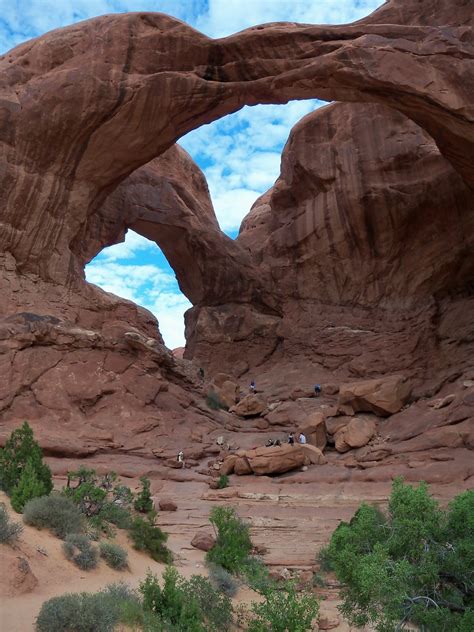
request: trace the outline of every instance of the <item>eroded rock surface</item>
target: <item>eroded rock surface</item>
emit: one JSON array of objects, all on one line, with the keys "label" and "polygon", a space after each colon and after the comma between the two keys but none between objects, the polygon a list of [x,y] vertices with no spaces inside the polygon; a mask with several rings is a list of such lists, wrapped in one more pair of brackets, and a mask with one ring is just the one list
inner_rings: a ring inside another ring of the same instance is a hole
[{"label": "eroded rock surface", "polygon": [[[413,381],[413,400],[438,394],[447,382],[468,381],[473,352],[472,322],[474,142],[472,15],[461,0],[414,3],[392,0],[371,16],[352,25],[330,27],[277,24],[256,27],[221,40],[212,40],[171,17],[146,13],[106,16],[52,32],[18,47],[0,58],[0,227],[0,416],[4,434],[21,420],[28,417],[48,454],[65,457],[123,454],[174,463],[176,449],[186,448],[187,468],[167,473],[183,481],[195,463],[213,453],[213,431],[264,432],[268,424],[283,431],[304,423],[309,413],[302,397],[314,381],[336,384],[402,372]],[[311,97],[357,102],[332,105],[306,117],[294,129],[283,154],[281,174],[274,187],[256,202],[235,243],[219,231],[202,173],[174,142],[189,130],[247,105]],[[121,240],[129,227],[161,246],[175,269],[181,288],[195,305],[186,316],[187,357],[198,365],[174,358],[164,347],[155,318],[149,312],[84,282],[84,264],[104,247]],[[236,379],[258,366],[262,377],[278,366],[296,400],[274,408],[256,429],[241,426],[234,416],[206,408],[196,375],[199,365],[210,375],[229,370]],[[392,415],[386,425],[410,453],[445,448],[470,451],[470,398],[410,419],[412,436],[407,437],[405,411]],[[392,461],[385,470],[372,464],[369,452],[342,467],[345,477],[387,477],[390,464],[416,471],[418,461],[400,461],[403,448],[370,447]],[[304,386],[288,371],[294,365],[305,367]],[[438,470],[440,479],[460,474],[449,463]],[[323,464],[328,473],[342,462]],[[251,466],[241,458],[234,469]]]}]

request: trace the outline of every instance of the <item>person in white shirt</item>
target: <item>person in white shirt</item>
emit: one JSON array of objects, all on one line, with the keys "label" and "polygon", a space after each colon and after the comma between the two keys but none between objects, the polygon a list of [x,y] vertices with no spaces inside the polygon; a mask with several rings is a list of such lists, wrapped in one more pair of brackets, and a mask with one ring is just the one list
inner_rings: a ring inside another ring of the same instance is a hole
[{"label": "person in white shirt", "polygon": [[302,433],[301,432],[298,439],[300,444],[306,444],[307,440],[306,441],[306,436]]}]

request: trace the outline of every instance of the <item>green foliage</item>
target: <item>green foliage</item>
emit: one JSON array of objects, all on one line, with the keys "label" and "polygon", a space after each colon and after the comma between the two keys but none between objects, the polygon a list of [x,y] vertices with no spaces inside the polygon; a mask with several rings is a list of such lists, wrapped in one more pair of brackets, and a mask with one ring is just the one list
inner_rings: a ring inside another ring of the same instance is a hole
[{"label": "green foliage", "polygon": [[209,564],[209,579],[212,585],[220,592],[229,597],[234,597],[238,589],[238,585],[234,577],[222,567],[214,564]]},{"label": "green foliage", "polygon": [[33,526],[39,529],[46,528],[59,538],[63,539],[69,534],[79,533],[83,531],[84,527],[84,519],[79,509],[70,499],[58,494],[51,495],[33,499],[27,502],[23,511],[23,521],[28,525]]},{"label": "green foliage", "polygon": [[163,575],[163,588],[160,587],[157,577],[150,573],[140,585],[140,591],[143,596],[143,608],[145,612],[152,615],[155,620],[155,626],[148,625],[144,629],[182,632],[225,632],[230,629],[232,618],[232,608],[229,598],[216,592],[208,580],[199,576],[192,576],[189,581],[180,576],[174,567],[168,566]]},{"label": "green foliage", "polygon": [[0,503],[0,543],[11,544],[16,541],[23,530],[23,527],[20,523],[12,522],[9,517],[4,503]]},{"label": "green foliage", "polygon": [[142,513],[148,513],[154,509],[153,502],[151,497],[150,488],[150,480],[145,476],[141,476],[140,480],[142,487],[135,500],[134,505],[135,510]]},{"label": "green foliage", "polygon": [[37,473],[31,460],[28,460],[22,471],[18,484],[13,488],[11,496],[11,503],[12,507],[16,512],[21,513],[25,505],[29,500],[46,495],[46,488],[44,482],[38,479]]},{"label": "green foliage", "polygon": [[107,522],[112,524],[121,529],[127,529],[131,526],[132,518],[130,510],[122,506],[115,504],[112,502],[106,502],[103,506],[98,516],[99,522]]},{"label": "green foliage", "polygon": [[172,562],[172,555],[170,550],[166,547],[165,543],[168,537],[160,528],[154,525],[153,520],[148,517],[145,519],[138,516],[133,520],[128,533],[135,549],[145,551],[156,561],[166,563]]},{"label": "green foliage", "polygon": [[237,574],[244,564],[249,556],[252,546],[249,531],[249,526],[245,523],[236,515],[235,510],[231,507],[218,506],[212,509],[209,520],[213,526],[216,533],[216,544],[206,555],[206,559],[209,563],[218,565],[232,573]]},{"label": "green foliage", "polygon": [[326,554],[340,581],[344,583],[342,613],[356,626],[373,625],[379,632],[390,632],[396,629],[402,629],[408,621],[429,632],[457,632],[468,629],[474,614],[474,489],[455,498],[447,510],[442,510],[429,493],[424,482],[415,488],[405,484],[399,479],[394,481],[386,516],[376,507],[362,505],[349,523],[342,522],[334,532]]},{"label": "green foliage", "polygon": [[36,632],[113,632],[116,628],[117,624],[125,619],[124,614],[125,609],[135,607],[141,608],[136,594],[124,584],[111,584],[104,590],[97,593],[71,593],[50,599],[44,603],[36,620]]},{"label": "green foliage", "polygon": [[107,542],[100,542],[99,547],[100,555],[111,568],[118,570],[123,570],[128,568],[128,555],[126,550],[118,544]]},{"label": "green foliage", "polygon": [[[67,486],[63,490],[66,496],[72,499],[75,504],[77,504],[81,512],[88,518],[99,515],[103,507],[106,502],[109,484],[109,481],[106,474],[105,480],[105,484],[101,484],[96,475],[95,470],[86,468],[82,466],[76,471],[68,472]],[[76,485],[72,486],[73,481],[76,481]]]},{"label": "green foliage", "polygon": [[290,582],[282,590],[272,589],[266,593],[264,602],[258,603],[253,603],[251,609],[254,615],[249,624],[248,632],[305,632],[312,629],[312,622],[318,613],[319,606],[314,594],[307,592],[298,592],[294,584]]},{"label": "green foliage", "polygon": [[129,509],[133,502],[134,497],[133,493],[129,487],[124,485],[117,485],[113,490],[113,495],[112,504],[120,507],[125,509]]},{"label": "green foliage", "polygon": [[11,495],[15,487],[19,484],[22,474],[28,463],[30,463],[30,468],[35,472],[37,481],[43,484],[43,494],[49,494],[53,488],[51,473],[50,469],[43,461],[42,451],[38,443],[34,440],[33,431],[29,424],[25,421],[21,427],[14,430],[6,442],[4,448],[0,450],[0,486],[7,494]]},{"label": "green foliage", "polygon": [[213,410],[220,410],[218,409],[228,410],[229,408],[220,398],[218,394],[212,390],[207,393],[206,399],[206,403],[209,408]]},{"label": "green foliage", "polygon": [[97,548],[93,546],[90,540],[87,536],[80,534],[69,534],[66,538],[63,544],[63,550],[67,559],[73,562],[82,570],[90,570],[96,567],[98,563],[98,555]]},{"label": "green foliage", "polygon": [[257,592],[264,595],[277,588],[277,586],[275,581],[270,578],[268,569],[260,558],[249,555],[243,563],[240,569],[240,575],[248,586]]},{"label": "green foliage", "polygon": [[228,476],[223,474],[224,475],[220,475],[218,481],[217,485],[218,489],[220,489],[227,488],[229,484],[229,478]]}]

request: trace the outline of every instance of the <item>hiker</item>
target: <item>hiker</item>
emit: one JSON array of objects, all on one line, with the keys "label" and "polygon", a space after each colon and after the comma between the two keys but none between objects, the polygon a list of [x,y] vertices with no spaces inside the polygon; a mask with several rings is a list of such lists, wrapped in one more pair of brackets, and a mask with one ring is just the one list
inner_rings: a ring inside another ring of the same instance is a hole
[{"label": "hiker", "polygon": [[202,381],[204,381],[205,373],[204,374],[204,370],[201,366],[201,368],[199,368],[198,373],[199,379]]},{"label": "hiker", "polygon": [[301,432],[299,435],[298,440],[300,444],[306,444],[307,442],[306,436]]},{"label": "hiker", "polygon": [[254,380],[252,380],[249,387],[249,391],[252,393],[255,393],[256,391],[256,384]]},{"label": "hiker", "polygon": [[184,453],[182,450],[178,453],[177,458],[178,463],[180,463],[182,468],[186,467],[185,466],[184,457]]},{"label": "hiker", "polygon": [[293,433],[289,433],[288,438],[288,444],[292,445],[293,447],[294,443],[294,435]]},{"label": "hiker", "polygon": [[275,444],[274,443],[273,439],[269,438],[266,443],[266,447],[271,447]]},{"label": "hiker", "polygon": [[316,384],[314,387],[314,392],[316,397],[319,397],[321,393],[321,386],[320,384]]}]

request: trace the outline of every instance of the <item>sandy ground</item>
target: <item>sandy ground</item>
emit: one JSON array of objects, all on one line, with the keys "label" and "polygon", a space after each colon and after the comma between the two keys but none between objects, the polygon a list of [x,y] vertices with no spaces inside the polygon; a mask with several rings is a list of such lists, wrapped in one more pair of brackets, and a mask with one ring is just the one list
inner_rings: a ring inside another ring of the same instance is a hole
[{"label": "sandy ground", "polygon": [[[329,539],[340,520],[349,520],[362,500],[383,504],[390,493],[390,483],[353,484],[292,483],[291,478],[243,477],[231,477],[232,486],[223,490],[210,490],[206,484],[190,481],[154,481],[152,487],[159,490],[154,495],[155,505],[161,496],[171,498],[179,505],[177,512],[159,512],[158,524],[169,536],[168,544],[174,554],[176,567],[186,578],[193,574],[205,574],[204,553],[191,547],[190,542],[197,531],[212,531],[208,520],[209,510],[216,504],[233,504],[240,516],[252,523],[252,539],[255,544],[264,546],[269,550],[263,559],[271,569],[292,568],[316,570],[315,554]],[[112,570],[101,560],[97,569],[83,572],[65,558],[61,550],[62,542],[47,532],[26,526],[17,547],[18,555],[26,558],[39,583],[31,593],[9,597],[1,596],[0,617],[0,632],[28,632],[34,630],[34,622],[43,602],[52,597],[66,592],[97,591],[110,583],[122,580],[136,587],[149,568],[159,575],[165,568],[145,555],[130,548],[125,532],[118,530],[116,540],[128,549],[130,570],[122,572]],[[322,589],[321,612],[330,619],[337,619],[337,589]],[[459,486],[432,486],[432,492],[443,500],[450,499],[461,490]],[[249,603],[253,596],[251,591],[241,589],[235,600]],[[342,621],[333,629],[337,632],[346,632],[351,629]],[[12,511],[12,516],[16,521],[22,518]],[[46,551],[46,556],[39,552],[39,548]]]}]

